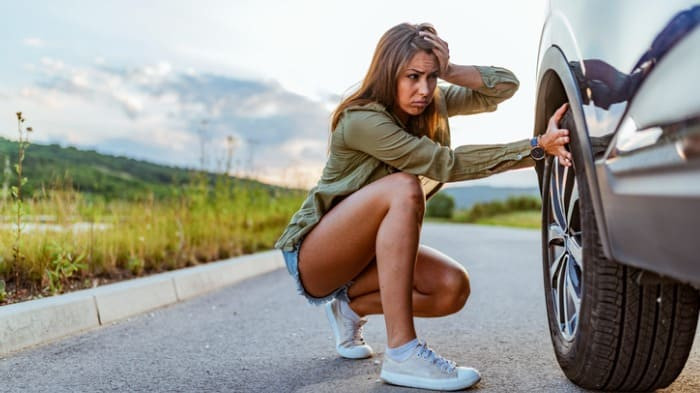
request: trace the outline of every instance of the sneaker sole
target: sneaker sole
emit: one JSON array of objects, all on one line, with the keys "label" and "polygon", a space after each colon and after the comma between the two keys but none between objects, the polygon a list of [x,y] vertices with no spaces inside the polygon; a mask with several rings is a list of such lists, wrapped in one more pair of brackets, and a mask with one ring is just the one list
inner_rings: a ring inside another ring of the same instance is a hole
[{"label": "sneaker sole", "polygon": [[470,379],[466,380],[438,380],[395,373],[382,370],[379,377],[386,382],[395,385],[418,388],[424,389],[448,391],[462,390],[473,386],[480,381],[480,375],[477,375]]}]

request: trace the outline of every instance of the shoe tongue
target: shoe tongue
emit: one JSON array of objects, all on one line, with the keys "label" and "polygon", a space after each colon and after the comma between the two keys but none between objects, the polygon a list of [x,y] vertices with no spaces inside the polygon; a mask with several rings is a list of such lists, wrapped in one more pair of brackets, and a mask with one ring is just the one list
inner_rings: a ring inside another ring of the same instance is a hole
[{"label": "shoe tongue", "polygon": [[341,313],[344,317],[349,319],[355,322],[359,321],[361,318],[350,308],[348,303],[343,301],[339,301],[339,308]]}]

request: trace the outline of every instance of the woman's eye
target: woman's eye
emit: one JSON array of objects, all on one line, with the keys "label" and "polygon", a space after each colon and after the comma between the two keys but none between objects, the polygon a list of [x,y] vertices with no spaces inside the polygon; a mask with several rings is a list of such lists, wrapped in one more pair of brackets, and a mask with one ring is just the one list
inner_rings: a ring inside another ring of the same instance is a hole
[{"label": "woman's eye", "polygon": [[408,77],[410,79],[418,79],[418,75],[416,74],[409,74]]},{"label": "woman's eye", "polygon": [[436,73],[432,74],[431,74],[428,76],[432,79],[436,79],[438,78],[438,74]]}]

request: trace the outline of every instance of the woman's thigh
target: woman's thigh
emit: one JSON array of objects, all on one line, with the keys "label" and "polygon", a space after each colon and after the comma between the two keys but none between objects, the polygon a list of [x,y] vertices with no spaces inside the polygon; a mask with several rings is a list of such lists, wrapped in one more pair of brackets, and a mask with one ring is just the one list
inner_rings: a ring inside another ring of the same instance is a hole
[{"label": "woman's thigh", "polygon": [[[375,244],[378,230],[392,203],[392,199],[399,194],[409,200],[421,199],[420,203],[413,202],[413,206],[421,205],[425,202],[421,187],[416,176],[403,173],[395,173],[371,183],[348,196],[329,211],[303,240],[299,253],[299,266],[300,278],[306,291],[313,296],[318,297],[324,296],[351,280],[362,272],[375,255]],[[419,214],[422,220],[422,210]]]},{"label": "woman's thigh", "polygon": [[[421,244],[418,249],[413,282],[415,291],[425,294],[432,294],[447,290],[466,291],[467,297],[470,289],[468,275],[465,268],[452,258],[431,247]],[[348,291],[348,295],[352,298],[379,291],[379,283],[376,262],[372,262],[355,279],[353,284]]]}]

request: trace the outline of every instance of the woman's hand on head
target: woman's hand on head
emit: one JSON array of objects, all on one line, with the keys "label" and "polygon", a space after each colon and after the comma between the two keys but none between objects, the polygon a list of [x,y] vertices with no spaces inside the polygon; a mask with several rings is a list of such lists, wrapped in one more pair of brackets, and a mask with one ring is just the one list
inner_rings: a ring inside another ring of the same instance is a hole
[{"label": "woman's hand on head", "polygon": [[558,124],[568,107],[568,103],[564,103],[550,118],[548,124],[546,133],[539,137],[539,143],[546,153],[557,157],[562,165],[567,166],[572,166],[572,156],[570,152],[566,150],[565,146],[569,141],[569,130],[561,128],[559,128]]},{"label": "woman's hand on head", "polygon": [[447,42],[443,40],[435,34],[428,31],[419,31],[419,36],[428,41],[434,45],[433,52],[436,56],[438,60],[440,70],[439,71],[439,75],[444,79],[445,76],[449,74],[450,69],[449,52],[449,48]]}]

